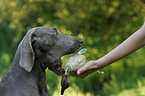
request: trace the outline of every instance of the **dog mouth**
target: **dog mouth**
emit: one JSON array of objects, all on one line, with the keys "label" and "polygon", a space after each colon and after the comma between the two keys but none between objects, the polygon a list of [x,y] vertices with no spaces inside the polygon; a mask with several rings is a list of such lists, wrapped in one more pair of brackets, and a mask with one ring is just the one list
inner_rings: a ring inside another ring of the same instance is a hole
[{"label": "dog mouth", "polygon": [[[62,66],[63,62],[61,58],[61,56],[57,61],[56,65],[55,66],[56,71],[54,72],[58,75],[61,75],[65,73],[65,71]],[[71,48],[69,52],[68,50],[63,56],[67,54],[70,54],[76,52],[78,50],[79,50],[80,47],[76,47],[78,48]]]},{"label": "dog mouth", "polygon": [[62,67],[63,62],[61,58],[58,59],[58,64],[56,66],[57,74],[60,75],[64,74],[65,72],[63,68]]}]

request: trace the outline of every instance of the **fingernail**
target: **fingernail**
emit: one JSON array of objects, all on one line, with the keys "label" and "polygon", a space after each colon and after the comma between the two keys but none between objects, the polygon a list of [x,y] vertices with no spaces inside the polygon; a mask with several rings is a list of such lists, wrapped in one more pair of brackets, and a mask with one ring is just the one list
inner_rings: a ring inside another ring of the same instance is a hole
[{"label": "fingernail", "polygon": [[79,75],[80,73],[78,70],[77,74]]}]

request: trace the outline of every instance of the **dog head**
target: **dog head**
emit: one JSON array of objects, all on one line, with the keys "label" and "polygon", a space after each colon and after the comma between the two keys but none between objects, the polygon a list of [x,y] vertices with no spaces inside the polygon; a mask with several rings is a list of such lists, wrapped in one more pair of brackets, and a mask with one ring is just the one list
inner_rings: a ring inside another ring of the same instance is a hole
[{"label": "dog head", "polygon": [[39,27],[33,28],[28,31],[26,35],[22,41],[20,45],[21,45],[21,51],[20,62],[20,66],[24,68],[25,70],[29,72],[31,71],[36,60],[38,60],[44,69],[45,68],[49,67],[48,68],[53,71],[58,75],[62,75],[64,73],[64,69],[61,67],[63,62],[62,63],[61,57],[66,54],[70,54],[74,52],[79,49],[82,44],[83,44],[83,40],[75,37],[71,36],[64,35],[59,32],[57,28],[49,27],[43,26],[45,27]]}]

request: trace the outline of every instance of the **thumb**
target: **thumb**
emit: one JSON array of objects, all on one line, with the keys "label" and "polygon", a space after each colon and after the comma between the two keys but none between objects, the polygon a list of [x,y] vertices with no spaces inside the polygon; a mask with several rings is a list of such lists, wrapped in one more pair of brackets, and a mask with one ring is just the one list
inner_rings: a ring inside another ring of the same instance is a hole
[{"label": "thumb", "polygon": [[86,69],[84,65],[82,68],[78,69],[77,74],[79,75],[85,71]]},{"label": "thumb", "polygon": [[90,61],[86,63],[82,68],[78,69],[77,74],[79,75],[85,71],[89,69],[92,69],[97,67],[96,62],[97,61]]}]

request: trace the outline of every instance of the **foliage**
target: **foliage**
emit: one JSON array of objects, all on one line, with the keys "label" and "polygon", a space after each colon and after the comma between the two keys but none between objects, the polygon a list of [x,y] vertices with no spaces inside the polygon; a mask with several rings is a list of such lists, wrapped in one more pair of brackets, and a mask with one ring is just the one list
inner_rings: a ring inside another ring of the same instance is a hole
[{"label": "foliage", "polygon": [[[118,45],[128,37],[134,32],[141,27],[144,21],[145,16],[144,5],[144,0],[139,1],[139,0],[103,0],[1,0],[0,3],[0,45],[1,43],[0,50],[0,79],[7,72],[11,65],[17,47],[22,38],[26,34],[27,30],[33,27],[40,26],[46,26],[57,27],[60,31],[62,33],[66,35],[70,35],[78,37],[83,39],[84,43],[82,47],[88,49],[88,53],[85,53],[88,61],[90,60],[97,59],[101,57],[110,51]],[[65,96],[70,93],[74,96],[109,96],[124,96],[128,93],[133,96],[145,94],[143,90],[145,86],[145,70],[144,72],[145,67],[144,62],[145,62],[144,55],[145,50],[143,48],[129,56],[103,69],[105,73],[104,75],[94,73],[84,79],[74,78],[76,77],[71,77],[71,85],[70,89],[66,90]],[[59,88],[60,84],[60,79],[57,75],[52,72],[47,70],[47,79],[46,81],[49,87],[50,93],[54,96],[60,92]],[[62,57],[64,62],[69,55]]]}]

